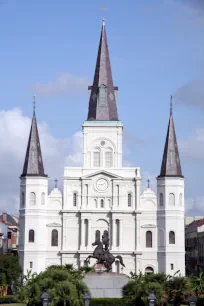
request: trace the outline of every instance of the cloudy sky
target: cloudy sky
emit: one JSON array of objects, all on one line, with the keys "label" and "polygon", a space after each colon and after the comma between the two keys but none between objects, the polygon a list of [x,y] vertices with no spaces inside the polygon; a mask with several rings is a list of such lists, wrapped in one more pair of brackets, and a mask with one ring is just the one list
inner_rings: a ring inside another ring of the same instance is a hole
[{"label": "cloudy sky", "polygon": [[145,186],[147,178],[151,178],[152,188],[155,188],[155,177],[159,174],[168,121],[170,95],[173,95],[174,106],[173,110],[183,171],[186,181],[186,215],[204,215],[204,35],[204,0],[115,0],[97,1],[37,0],[33,1],[21,0],[0,0],[0,35],[1,39],[0,56],[0,162],[0,211],[4,210],[14,213],[18,212],[19,190],[19,177],[22,170],[32,115],[32,95],[36,94],[36,110],[45,168],[52,188],[56,177],[62,182],[64,165],[77,166],[82,162],[82,144],[81,125],[87,116],[88,106],[88,97],[87,86],[92,83],[101,26],[101,13],[100,8],[103,3],[108,9],[105,13],[114,84],[119,86],[118,101],[119,115],[124,124],[124,165],[140,166],[143,174],[143,186]]}]

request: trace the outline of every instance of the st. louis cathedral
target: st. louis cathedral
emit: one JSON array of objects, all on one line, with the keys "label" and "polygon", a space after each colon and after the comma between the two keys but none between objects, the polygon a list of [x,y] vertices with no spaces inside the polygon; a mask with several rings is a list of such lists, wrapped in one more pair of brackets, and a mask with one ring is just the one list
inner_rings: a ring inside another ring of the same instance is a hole
[{"label": "st. louis cathedral", "polygon": [[[63,194],[56,186],[48,195],[48,177],[49,169],[44,169],[43,162],[43,154],[41,150],[35,111],[34,110],[23,170],[20,179],[20,245],[19,249],[21,265],[25,274],[28,269],[38,273],[48,266],[58,264],[71,264],[75,267],[80,267],[87,264],[86,259],[94,250],[92,244],[95,240],[96,234],[100,236],[107,229],[110,240],[110,251],[114,256],[122,255],[125,266],[122,270],[116,259],[111,271],[129,274],[130,271],[138,273],[164,272],[168,274],[173,274],[180,269],[180,274],[185,275],[184,217],[184,178],[182,174],[177,143],[172,111],[170,113],[169,121],[160,174],[157,178],[157,195],[148,187],[141,195],[141,176],[139,167],[122,167],[122,148],[123,124],[117,111],[117,95],[118,87],[114,85],[112,75],[106,32],[105,22],[103,21],[93,82],[92,86],[89,86],[90,95],[87,119],[83,123],[83,167],[64,167]],[[94,265],[95,260],[91,260],[90,265]]]}]

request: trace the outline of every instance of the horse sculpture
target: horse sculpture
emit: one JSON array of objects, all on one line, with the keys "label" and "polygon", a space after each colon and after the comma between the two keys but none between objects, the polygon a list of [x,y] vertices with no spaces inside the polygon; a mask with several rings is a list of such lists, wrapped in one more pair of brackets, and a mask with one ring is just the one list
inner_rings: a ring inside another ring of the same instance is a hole
[{"label": "horse sculpture", "polygon": [[[91,244],[94,246],[96,246],[95,251],[94,249],[93,255],[89,255],[86,260],[86,262],[90,263],[90,259],[93,258],[97,259],[97,263],[103,263],[108,272],[109,270],[110,272],[113,263],[114,263],[116,259],[119,259],[120,264],[124,267],[125,267],[124,263],[123,262],[122,256],[119,255],[115,257],[109,251],[109,242],[108,231],[104,231],[102,238],[102,241],[100,241],[100,231],[96,231],[96,238],[94,243]],[[105,245],[105,248],[102,246]]]}]

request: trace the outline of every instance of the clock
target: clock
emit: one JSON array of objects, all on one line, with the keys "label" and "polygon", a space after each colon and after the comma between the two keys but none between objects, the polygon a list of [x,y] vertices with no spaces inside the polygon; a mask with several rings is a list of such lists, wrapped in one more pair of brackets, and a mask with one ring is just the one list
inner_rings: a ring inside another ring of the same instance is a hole
[{"label": "clock", "polygon": [[102,178],[98,180],[96,184],[97,189],[100,191],[104,191],[108,188],[108,184],[107,180],[106,180]]}]

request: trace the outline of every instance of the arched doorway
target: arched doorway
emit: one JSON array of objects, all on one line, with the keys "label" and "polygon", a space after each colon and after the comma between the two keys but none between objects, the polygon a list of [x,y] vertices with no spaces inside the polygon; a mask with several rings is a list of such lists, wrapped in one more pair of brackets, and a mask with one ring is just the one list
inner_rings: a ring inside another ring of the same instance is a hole
[{"label": "arched doorway", "polygon": [[145,274],[150,274],[154,273],[154,269],[151,267],[149,266],[145,268]]}]

